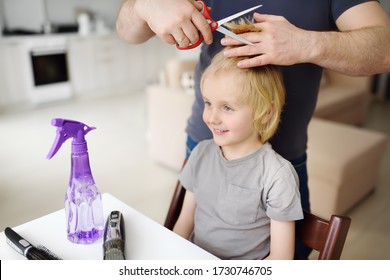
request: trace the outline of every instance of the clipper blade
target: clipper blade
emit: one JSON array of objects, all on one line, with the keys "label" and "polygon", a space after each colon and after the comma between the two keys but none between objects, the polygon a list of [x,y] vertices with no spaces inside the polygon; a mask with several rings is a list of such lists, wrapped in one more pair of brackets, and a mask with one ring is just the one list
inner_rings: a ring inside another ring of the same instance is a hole
[{"label": "clipper blade", "polygon": [[125,260],[124,251],[124,243],[119,240],[113,240],[105,244],[104,245],[105,248],[104,253],[104,260]]}]

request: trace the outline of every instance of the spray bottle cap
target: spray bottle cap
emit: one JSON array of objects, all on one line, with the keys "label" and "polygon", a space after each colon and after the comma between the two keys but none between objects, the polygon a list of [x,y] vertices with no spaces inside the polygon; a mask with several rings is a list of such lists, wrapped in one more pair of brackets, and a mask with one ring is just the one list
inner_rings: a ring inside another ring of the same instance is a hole
[{"label": "spray bottle cap", "polygon": [[72,153],[82,153],[87,152],[87,145],[85,139],[85,135],[92,130],[97,129],[94,127],[90,127],[83,123],[77,121],[58,118],[54,118],[56,119],[52,119],[51,124],[57,128],[57,132],[55,140],[52,147],[47,156],[48,159],[51,159],[58,151],[63,143],[70,138],[73,138],[72,145]]}]

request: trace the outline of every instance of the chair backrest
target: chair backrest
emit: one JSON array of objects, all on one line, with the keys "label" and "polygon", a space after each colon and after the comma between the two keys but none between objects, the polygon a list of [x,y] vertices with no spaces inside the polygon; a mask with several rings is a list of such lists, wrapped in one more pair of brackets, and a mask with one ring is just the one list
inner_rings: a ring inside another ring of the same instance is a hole
[{"label": "chair backrest", "polygon": [[[300,220],[296,222],[296,238],[300,239],[304,244],[314,250],[319,252],[318,260],[335,260],[340,259],[350,225],[351,220],[348,216],[332,215],[329,221],[308,212],[304,212],[304,219]],[[172,199],[164,225],[168,229],[172,230],[176,222],[181,210],[186,190],[178,180]],[[302,259],[297,253],[294,259]]]},{"label": "chair backrest", "polygon": [[[163,226],[169,229],[172,230],[180,214],[182,207],[186,190],[185,189],[181,184],[179,180],[177,182],[173,196],[168,211],[166,219]],[[187,162],[188,158],[185,158],[182,164],[182,169],[184,166]]]},{"label": "chair backrest", "polygon": [[167,215],[164,225],[164,227],[168,228],[168,229],[172,230],[180,214],[186,190],[185,189],[180,183],[180,181],[178,181],[175,189]]},{"label": "chair backrest", "polygon": [[[304,244],[314,250],[319,252],[318,259],[321,260],[336,260],[340,259],[341,255],[347,236],[351,221],[350,217],[338,215],[332,215],[330,220],[326,220],[313,214],[304,211],[304,219],[300,220],[296,222],[296,238],[300,239]],[[301,259],[297,253],[294,259]]]}]

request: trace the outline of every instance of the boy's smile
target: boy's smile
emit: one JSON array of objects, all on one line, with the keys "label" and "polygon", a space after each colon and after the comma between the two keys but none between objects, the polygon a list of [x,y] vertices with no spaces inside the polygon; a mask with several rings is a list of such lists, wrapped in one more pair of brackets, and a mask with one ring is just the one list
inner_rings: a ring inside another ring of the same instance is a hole
[{"label": "boy's smile", "polygon": [[218,135],[222,135],[228,132],[228,130],[213,129],[213,133]]}]

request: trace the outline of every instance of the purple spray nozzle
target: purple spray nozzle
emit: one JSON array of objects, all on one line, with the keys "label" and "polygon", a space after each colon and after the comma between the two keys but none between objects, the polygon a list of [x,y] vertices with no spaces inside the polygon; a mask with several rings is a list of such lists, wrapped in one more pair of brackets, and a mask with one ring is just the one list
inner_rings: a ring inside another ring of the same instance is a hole
[{"label": "purple spray nozzle", "polygon": [[83,123],[77,121],[58,118],[54,118],[56,119],[52,119],[51,124],[57,128],[57,132],[55,140],[52,147],[47,156],[48,159],[51,159],[58,151],[63,143],[70,138],[73,138],[72,145],[72,151],[81,152],[87,151],[86,143],[85,139],[85,135],[92,130],[97,129],[94,127],[90,127]]}]

